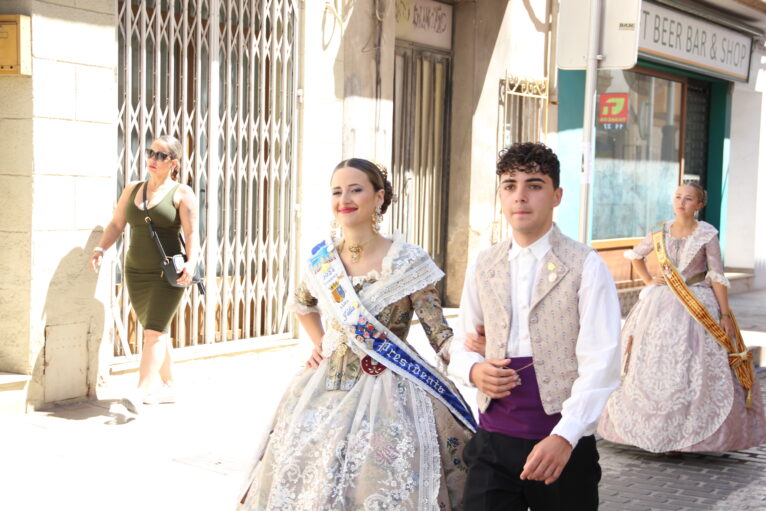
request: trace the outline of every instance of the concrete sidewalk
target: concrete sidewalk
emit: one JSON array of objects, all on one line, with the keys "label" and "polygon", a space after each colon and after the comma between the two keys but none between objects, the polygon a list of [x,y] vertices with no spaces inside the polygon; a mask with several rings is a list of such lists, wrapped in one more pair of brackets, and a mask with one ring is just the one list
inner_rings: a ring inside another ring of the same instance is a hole
[{"label": "concrete sidewalk", "polygon": [[176,377],[183,387],[178,404],[149,406],[137,419],[119,403],[119,391],[111,399],[58,406],[48,410],[15,417],[0,417],[0,511],[62,510],[181,510],[194,511],[231,510],[250,464],[254,450],[291,376],[299,371],[305,347],[293,347],[274,352],[216,359],[176,365]]}]

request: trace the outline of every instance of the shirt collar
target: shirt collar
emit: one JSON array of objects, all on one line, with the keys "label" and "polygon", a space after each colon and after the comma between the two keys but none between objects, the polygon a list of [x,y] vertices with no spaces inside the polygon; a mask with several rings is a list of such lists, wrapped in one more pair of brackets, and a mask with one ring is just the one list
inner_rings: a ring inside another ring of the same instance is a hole
[{"label": "shirt collar", "polygon": [[[529,250],[535,257],[538,261],[542,260],[551,248],[550,238],[553,227],[553,225],[543,236],[527,247]],[[521,253],[523,249],[516,241],[516,240],[512,238],[511,247],[508,254],[508,260],[515,260]]]}]

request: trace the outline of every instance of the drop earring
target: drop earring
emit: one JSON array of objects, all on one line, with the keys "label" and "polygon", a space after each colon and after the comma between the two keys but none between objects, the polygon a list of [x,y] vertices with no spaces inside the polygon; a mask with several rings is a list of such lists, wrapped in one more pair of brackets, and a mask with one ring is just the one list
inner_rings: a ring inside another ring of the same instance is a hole
[{"label": "drop earring", "polygon": [[330,228],[330,234],[331,238],[334,242],[343,235],[340,226],[337,222],[335,218],[333,218]]},{"label": "drop earring", "polygon": [[380,225],[382,221],[383,217],[380,206],[378,206],[372,215],[372,226],[375,233],[380,233]]}]

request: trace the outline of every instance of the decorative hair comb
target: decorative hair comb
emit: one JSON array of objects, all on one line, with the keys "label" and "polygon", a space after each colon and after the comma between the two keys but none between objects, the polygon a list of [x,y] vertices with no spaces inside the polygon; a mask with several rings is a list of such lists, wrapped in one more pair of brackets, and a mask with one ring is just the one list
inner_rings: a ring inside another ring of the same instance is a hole
[{"label": "decorative hair comb", "polygon": [[383,178],[385,182],[386,181],[388,180],[388,174],[387,170],[385,166],[375,161],[371,160],[372,163],[377,167]]}]

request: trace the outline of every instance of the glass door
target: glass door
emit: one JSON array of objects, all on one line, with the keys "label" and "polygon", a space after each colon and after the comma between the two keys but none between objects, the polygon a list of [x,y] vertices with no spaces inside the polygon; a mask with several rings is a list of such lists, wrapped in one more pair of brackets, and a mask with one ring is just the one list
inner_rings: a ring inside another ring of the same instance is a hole
[{"label": "glass door", "polygon": [[681,177],[685,95],[685,81],[682,77],[646,71],[639,69],[629,70],[608,70],[598,72],[598,94],[595,133],[595,156],[593,178],[593,205],[592,240],[641,237],[655,224],[673,217],[672,194]]}]

